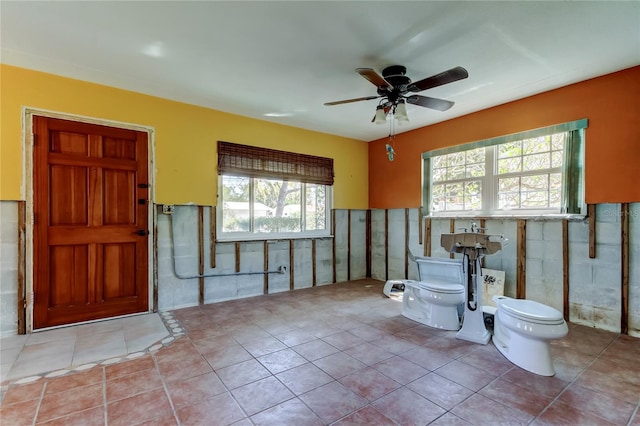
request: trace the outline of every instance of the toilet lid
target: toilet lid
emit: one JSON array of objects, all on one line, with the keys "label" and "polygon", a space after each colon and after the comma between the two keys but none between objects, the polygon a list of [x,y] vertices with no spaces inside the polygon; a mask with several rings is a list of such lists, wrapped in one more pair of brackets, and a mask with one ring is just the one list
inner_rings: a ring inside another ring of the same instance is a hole
[{"label": "toilet lid", "polygon": [[549,306],[531,300],[506,298],[500,300],[499,307],[509,314],[522,319],[542,323],[560,323],[564,321],[563,314],[557,310]]},{"label": "toilet lid", "polygon": [[440,293],[455,294],[464,293],[464,287],[460,284],[456,284],[448,282],[431,280],[427,282],[420,282],[420,288]]}]

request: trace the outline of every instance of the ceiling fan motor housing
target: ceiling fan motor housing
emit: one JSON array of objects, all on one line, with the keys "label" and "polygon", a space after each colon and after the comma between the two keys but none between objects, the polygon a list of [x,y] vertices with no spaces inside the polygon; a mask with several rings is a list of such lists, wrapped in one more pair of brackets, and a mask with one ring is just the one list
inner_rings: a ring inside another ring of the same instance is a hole
[{"label": "ceiling fan motor housing", "polygon": [[405,67],[401,65],[392,65],[387,67],[382,70],[382,74],[385,79],[390,76],[404,76],[406,73],[406,67]]},{"label": "ceiling fan motor housing", "polygon": [[383,95],[390,95],[395,99],[389,99],[393,104],[397,100],[399,96],[407,91],[407,86],[413,81],[408,77],[406,75],[406,67],[399,65],[393,65],[387,67],[382,70],[382,75],[387,82],[393,86],[392,90],[386,87],[378,88],[378,94]]}]

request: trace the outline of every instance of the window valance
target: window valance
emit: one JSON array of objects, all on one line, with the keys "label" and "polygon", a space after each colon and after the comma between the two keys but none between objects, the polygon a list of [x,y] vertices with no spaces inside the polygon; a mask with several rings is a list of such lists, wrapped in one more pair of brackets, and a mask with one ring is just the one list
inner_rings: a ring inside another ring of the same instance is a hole
[{"label": "window valance", "polygon": [[325,185],[333,185],[334,179],[333,159],[265,148],[218,141],[218,174],[253,177],[272,179],[287,180]]}]

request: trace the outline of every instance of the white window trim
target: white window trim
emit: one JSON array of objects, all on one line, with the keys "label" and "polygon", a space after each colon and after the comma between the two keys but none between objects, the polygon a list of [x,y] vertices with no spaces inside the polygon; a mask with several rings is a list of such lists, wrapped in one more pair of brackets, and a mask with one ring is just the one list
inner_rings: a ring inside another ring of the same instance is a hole
[{"label": "white window trim", "polygon": [[[321,238],[331,237],[331,221],[333,205],[333,185],[324,185],[326,189],[325,222],[327,227],[323,230],[304,231],[305,223],[306,209],[302,208],[305,202],[306,191],[301,191],[301,213],[302,217],[301,232],[258,233],[249,231],[247,232],[223,232],[223,208],[224,200],[222,199],[223,189],[223,175],[219,175],[218,184],[218,192],[220,201],[216,207],[216,241],[224,242],[237,241],[263,241],[300,239]],[[253,183],[250,186],[250,197],[251,201],[249,204],[251,219],[253,223]],[[305,183],[294,181],[301,184],[304,189]]]},{"label": "white window trim", "polygon": [[[426,217],[443,218],[459,218],[475,217],[498,218],[515,218],[519,217],[530,218],[540,217],[547,218],[584,218],[586,214],[586,207],[583,196],[581,213],[563,213],[556,208],[542,209],[520,209],[514,210],[492,209],[493,204],[497,204],[498,180],[495,161],[496,156],[493,152],[493,147],[504,143],[523,140],[545,135],[588,128],[588,119],[582,119],[575,121],[483,140],[452,147],[430,151],[422,154],[422,205]],[[431,184],[432,172],[429,161],[433,157],[446,154],[474,149],[480,147],[491,148],[489,153],[485,152],[486,163],[487,167],[485,175],[482,179],[483,193],[482,208],[478,210],[431,212]],[[582,178],[581,186],[584,194],[584,172]],[[565,177],[563,172],[563,187],[565,184]],[[545,169],[544,173],[554,169]],[[533,171],[533,175],[541,171]],[[516,175],[523,176],[522,172]]]}]

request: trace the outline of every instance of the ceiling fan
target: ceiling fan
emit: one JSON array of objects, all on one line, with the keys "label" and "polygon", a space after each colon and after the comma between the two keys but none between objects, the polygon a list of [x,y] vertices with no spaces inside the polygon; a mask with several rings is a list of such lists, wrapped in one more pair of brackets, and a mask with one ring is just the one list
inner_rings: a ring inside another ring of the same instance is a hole
[{"label": "ceiling fan", "polygon": [[372,121],[378,123],[384,123],[386,115],[390,112],[394,114],[399,113],[407,122],[405,103],[416,105],[441,111],[446,111],[454,105],[452,101],[419,95],[415,93],[463,79],[469,77],[466,69],[459,66],[415,82],[406,76],[406,67],[399,65],[392,65],[382,69],[382,76],[370,68],[361,68],[355,69],[359,74],[377,87],[378,96],[369,96],[324,103],[328,106],[377,99],[381,99],[376,111],[376,115]]}]

